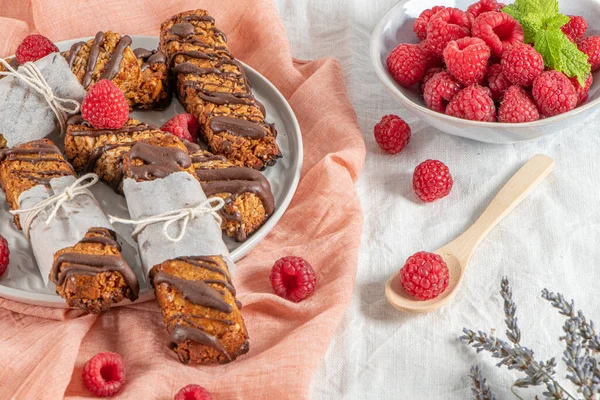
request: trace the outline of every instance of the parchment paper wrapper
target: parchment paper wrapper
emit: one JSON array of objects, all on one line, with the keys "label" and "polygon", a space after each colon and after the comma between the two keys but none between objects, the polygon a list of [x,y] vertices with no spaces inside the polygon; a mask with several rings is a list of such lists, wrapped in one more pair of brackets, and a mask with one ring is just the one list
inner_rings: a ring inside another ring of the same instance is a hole
[{"label": "parchment paper wrapper", "polygon": [[[10,147],[23,143],[43,138],[59,131],[59,123],[56,116],[42,95],[14,76],[7,76],[0,79],[0,133],[4,135]],[[37,66],[55,95],[62,98],[77,100],[80,104],[86,93],[83,87],[72,72],[66,60],[58,53],[53,53],[35,62]]]},{"label": "parchment paper wrapper", "polygon": [[[145,278],[153,267],[168,260],[186,256],[213,256],[222,255],[227,263],[231,274],[235,272],[235,265],[231,259],[229,252],[222,238],[222,231],[219,223],[212,215],[208,214],[189,221],[183,239],[178,242],[173,242],[166,237],[163,232],[164,222],[148,225],[137,237],[138,247]],[[167,212],[196,206],[207,199],[198,181],[187,172],[176,172],[163,179],[158,179],[151,181],[137,182],[133,179],[127,178],[124,182],[123,190],[126,198],[131,218],[137,220],[161,214]],[[178,237],[181,222],[175,222],[169,228],[169,234],[173,237]]]},{"label": "parchment paper wrapper", "polygon": [[[32,221],[30,229],[30,242],[42,277],[46,285],[51,289],[55,284],[49,281],[49,276],[54,260],[54,255],[58,250],[75,245],[82,239],[90,228],[95,227],[113,229],[107,217],[99,206],[91,191],[89,195],[80,195],[62,205],[55,217],[47,226],[45,222],[51,211],[51,206],[43,211]],[[19,198],[19,208],[24,209],[32,207],[51,196],[62,193],[75,182],[76,178],[71,176],[66,176],[50,180],[50,189],[41,184],[22,193]],[[28,214],[21,214],[20,218],[23,222]]]}]

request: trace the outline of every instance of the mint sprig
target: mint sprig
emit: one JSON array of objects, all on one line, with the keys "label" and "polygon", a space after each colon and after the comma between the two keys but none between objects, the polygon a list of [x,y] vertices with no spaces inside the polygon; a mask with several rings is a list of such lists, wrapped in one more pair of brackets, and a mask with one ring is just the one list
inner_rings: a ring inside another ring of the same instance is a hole
[{"label": "mint sprig", "polygon": [[569,22],[570,18],[563,14],[559,13],[558,0],[517,0],[512,4],[505,6],[502,11],[512,16],[522,25],[526,43],[533,44],[535,49],[543,56],[546,67],[559,71],[571,78],[575,76],[583,87],[591,69],[587,55],[581,52],[574,43],[572,43],[562,31],[561,27]]}]

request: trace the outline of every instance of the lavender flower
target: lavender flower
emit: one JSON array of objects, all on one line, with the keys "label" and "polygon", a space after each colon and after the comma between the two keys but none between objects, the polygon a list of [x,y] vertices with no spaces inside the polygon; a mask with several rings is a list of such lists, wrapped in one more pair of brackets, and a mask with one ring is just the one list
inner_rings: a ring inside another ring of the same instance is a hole
[{"label": "lavender flower", "polygon": [[476,365],[471,367],[470,373],[469,377],[473,380],[472,386],[472,390],[475,400],[496,400],[495,396],[493,395],[488,386],[484,377],[483,379],[479,365]]}]

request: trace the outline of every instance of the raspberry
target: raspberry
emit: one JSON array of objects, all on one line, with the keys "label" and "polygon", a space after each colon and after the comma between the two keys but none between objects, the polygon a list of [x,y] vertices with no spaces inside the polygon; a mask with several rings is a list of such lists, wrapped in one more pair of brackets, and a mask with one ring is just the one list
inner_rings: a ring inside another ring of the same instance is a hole
[{"label": "raspberry", "polygon": [[557,71],[552,70],[544,72],[534,80],[532,93],[538,109],[543,116],[552,116],[567,112],[575,108],[578,100],[578,96],[574,86],[565,75]]},{"label": "raspberry", "polygon": [[9,262],[10,253],[7,241],[4,237],[0,235],[0,277],[4,274],[8,266]]},{"label": "raspberry", "polygon": [[492,98],[495,100],[499,100],[503,97],[505,92],[511,85],[511,83],[506,77],[502,71],[502,66],[499,64],[494,64],[489,67],[488,71],[487,82],[492,94]]},{"label": "raspberry", "polygon": [[519,86],[528,87],[532,85],[535,78],[543,72],[544,68],[544,61],[542,55],[537,52],[532,46],[518,43],[504,52],[501,63],[502,71],[508,80],[512,83]]},{"label": "raspberry", "polygon": [[417,36],[421,40],[425,40],[427,36],[427,25],[431,18],[439,11],[445,8],[444,6],[435,6],[431,9],[428,9],[423,11],[415,21],[413,26],[413,30]]},{"label": "raspberry", "polygon": [[462,90],[454,96],[446,108],[446,114],[459,118],[477,121],[483,121],[492,122],[496,120],[496,109],[489,88],[477,85],[473,85]]},{"label": "raspberry", "polygon": [[381,120],[374,128],[374,135],[377,142],[383,150],[391,154],[395,154],[401,151],[409,142],[411,135],[411,130],[409,125],[401,118],[395,115],[386,115]]},{"label": "raspberry", "polygon": [[418,252],[408,258],[405,264],[400,271],[400,281],[406,292],[420,300],[427,300],[435,298],[445,291],[448,286],[449,280],[449,271],[445,262],[442,257],[436,254],[427,252]]},{"label": "raspberry", "polygon": [[419,82],[422,78],[425,72],[427,59],[427,55],[419,45],[411,44],[400,44],[388,55],[386,64],[388,70],[399,85],[410,87]]},{"label": "raspberry", "polygon": [[444,71],[444,68],[438,67],[433,67],[435,68],[430,68],[426,70],[425,74],[421,82],[421,88],[424,89],[425,84],[436,74],[440,72]]},{"label": "raspberry", "polygon": [[586,20],[581,16],[577,16],[569,15],[570,19],[568,23],[561,27],[561,29],[565,34],[572,42],[576,42],[580,40],[584,37],[588,27]]},{"label": "raspberry", "polygon": [[199,127],[197,119],[194,115],[190,114],[183,113],[175,116],[165,123],[161,128],[161,130],[169,132],[178,138],[194,142],[197,140]]},{"label": "raspberry", "polygon": [[54,52],[58,52],[59,50],[56,45],[43,35],[38,34],[34,34],[26,37],[17,48],[15,56],[19,64],[22,65],[28,62],[34,62]]},{"label": "raspberry", "polygon": [[449,194],[453,185],[453,180],[451,175],[447,166],[440,161],[428,159],[417,166],[414,171],[413,178],[413,188],[417,196],[424,202],[431,202],[437,199],[441,199]]},{"label": "raspberry", "polygon": [[578,49],[587,55],[588,55],[588,60],[591,65],[591,70],[594,71],[600,69],[600,36],[591,36],[584,39],[577,44]]},{"label": "raspberry", "polygon": [[577,105],[583,104],[588,100],[590,88],[593,82],[593,75],[589,74],[585,82],[584,88],[580,85],[576,77],[570,78],[570,80],[574,87],[578,96],[578,101]]},{"label": "raspberry", "polygon": [[502,12],[493,11],[486,12],[478,16],[473,23],[472,30],[472,36],[483,39],[491,49],[494,54],[501,57],[505,51],[513,45],[524,41],[524,33],[522,28],[518,21],[508,14]]},{"label": "raspberry", "polygon": [[191,384],[184,387],[175,395],[174,400],[212,400],[212,397],[208,391],[204,388],[198,385]]},{"label": "raspberry", "polygon": [[482,39],[466,37],[449,43],[446,47],[443,53],[445,62],[449,71],[462,85],[469,86],[475,84],[481,84],[485,78],[488,68],[488,63],[491,53],[490,49]]},{"label": "raspberry", "polygon": [[276,261],[272,268],[270,276],[271,283],[276,294],[281,297],[294,302],[299,302],[309,296],[314,292],[316,285],[316,275],[312,266],[302,258],[293,256],[286,256]]},{"label": "raspberry", "polygon": [[87,389],[96,396],[103,397],[111,396],[117,393],[123,385],[125,380],[125,372],[123,366],[123,360],[119,354],[110,352],[106,352],[98,354],[89,360],[84,366],[82,376]]},{"label": "raspberry", "polygon": [[426,70],[433,68],[440,68],[444,66],[443,58],[437,54],[430,49],[427,40],[426,40],[419,43],[419,47],[425,52],[426,56]]},{"label": "raspberry", "polygon": [[97,129],[120,129],[129,118],[129,106],[122,91],[115,84],[108,80],[104,79],[91,86],[82,103],[81,108],[82,117]]},{"label": "raspberry", "polygon": [[457,40],[470,35],[470,23],[468,18],[464,12],[456,8],[444,8],[436,13],[430,20],[427,26],[427,45],[429,49],[439,56],[443,56],[443,51],[448,43],[453,40]]},{"label": "raspberry", "polygon": [[527,92],[519,86],[513,85],[506,92],[498,112],[498,121],[506,123],[519,123],[535,121],[539,119],[539,113],[535,104]]},{"label": "raspberry", "polygon": [[466,13],[472,24],[476,18],[483,13],[491,11],[500,11],[504,7],[504,3],[499,3],[494,0],[481,0],[478,2],[473,4],[468,7]]},{"label": "raspberry", "polygon": [[439,112],[445,112],[447,104],[451,101],[454,96],[460,91],[462,87],[448,71],[442,71],[431,77],[425,84],[423,88],[423,95],[426,106],[432,110]]}]

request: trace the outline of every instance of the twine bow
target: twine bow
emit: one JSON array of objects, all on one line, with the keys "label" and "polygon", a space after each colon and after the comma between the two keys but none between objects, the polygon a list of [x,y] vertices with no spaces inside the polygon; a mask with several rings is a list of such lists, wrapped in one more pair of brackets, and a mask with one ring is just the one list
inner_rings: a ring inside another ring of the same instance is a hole
[{"label": "twine bow", "polygon": [[[31,208],[15,210],[10,211],[11,214],[16,215],[27,214],[27,216],[23,222],[23,228],[26,238],[29,239],[31,233],[29,233],[31,224],[36,217],[49,207],[53,208],[45,222],[47,226],[55,218],[59,210],[65,202],[69,202],[78,196],[83,195],[91,195],[88,189],[99,181],[97,174],[89,173],[82,176],[62,192],[47,198]],[[88,180],[91,180],[85,184],[84,182]]]},{"label": "twine bow", "polygon": [[38,93],[42,95],[56,116],[61,128],[61,134],[64,134],[68,117],[68,114],[75,114],[79,112],[80,108],[80,104],[75,100],[62,98],[55,95],[39,69],[33,62],[28,62],[21,66],[17,72],[6,60],[0,58],[0,62],[8,71],[0,71],[0,76],[13,76],[22,81]]},{"label": "twine bow", "polygon": [[[136,226],[131,236],[135,237],[147,227],[154,224],[164,222],[163,229],[163,233],[171,242],[178,242],[183,239],[189,221],[208,214],[212,215],[220,225],[222,221],[221,217],[217,212],[225,206],[225,201],[219,197],[212,197],[194,207],[170,211],[165,213],[136,220],[123,219],[113,216],[109,216],[109,221],[113,223],[117,222],[123,224]],[[177,221],[182,221],[178,237],[172,237],[168,232],[169,227]]]}]

